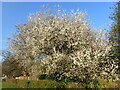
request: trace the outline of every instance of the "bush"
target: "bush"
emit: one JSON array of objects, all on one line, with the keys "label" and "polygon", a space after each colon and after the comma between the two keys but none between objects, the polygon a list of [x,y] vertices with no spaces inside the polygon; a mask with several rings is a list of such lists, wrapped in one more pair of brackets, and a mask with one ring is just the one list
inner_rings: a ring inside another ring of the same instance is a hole
[{"label": "bush", "polygon": [[57,82],[53,80],[41,80],[37,81],[29,80],[17,80],[13,79],[12,82],[12,83],[16,84],[16,80],[17,82],[17,83],[20,87],[29,88],[64,88],[66,84],[67,83],[61,82]]},{"label": "bush", "polygon": [[43,74],[39,76],[38,79],[42,80],[47,79],[47,75],[45,74]]}]

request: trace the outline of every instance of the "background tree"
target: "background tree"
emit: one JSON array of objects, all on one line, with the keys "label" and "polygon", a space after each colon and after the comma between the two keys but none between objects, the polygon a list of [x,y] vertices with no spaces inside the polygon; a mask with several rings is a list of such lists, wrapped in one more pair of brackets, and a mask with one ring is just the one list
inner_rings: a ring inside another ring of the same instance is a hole
[{"label": "background tree", "polygon": [[2,66],[0,62],[0,72],[2,70]]},{"label": "background tree", "polygon": [[120,75],[120,1],[118,2],[117,2],[114,8],[112,9],[114,9],[114,13],[113,14],[110,18],[114,21],[111,28],[109,40],[110,40],[110,42],[116,43],[113,47],[112,54],[113,52],[114,56],[113,58],[118,58],[119,62],[118,60],[119,64],[118,67],[119,65],[118,72]]},{"label": "background tree", "polygon": [[24,68],[20,67],[19,62],[16,61],[14,57],[13,53],[9,52],[5,52],[7,53],[4,53],[4,59],[3,57],[4,61],[2,63],[2,73],[8,76],[9,77],[13,77],[20,76],[22,73],[22,69]]}]

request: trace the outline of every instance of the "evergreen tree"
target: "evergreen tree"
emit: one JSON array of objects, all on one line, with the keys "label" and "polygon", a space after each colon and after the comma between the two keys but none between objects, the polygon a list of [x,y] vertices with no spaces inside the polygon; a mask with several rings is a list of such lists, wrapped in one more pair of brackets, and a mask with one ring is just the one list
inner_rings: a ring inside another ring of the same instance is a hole
[{"label": "evergreen tree", "polygon": [[110,35],[110,39],[109,37],[110,42],[115,42],[116,43],[114,47],[114,51],[115,57],[118,57],[116,58],[120,59],[120,2],[116,3],[116,4],[114,8],[115,10],[115,12],[114,12],[112,17],[110,17],[113,21],[114,19],[114,21],[111,28]]},{"label": "evergreen tree", "polygon": [[[109,41],[115,43],[116,43],[114,47],[113,45],[113,51],[111,52],[115,55],[114,56],[113,58],[117,58],[118,59],[118,63],[119,65],[117,66],[120,66],[120,6],[120,1],[118,2],[117,2],[114,8],[112,9],[114,9],[114,13],[113,13],[112,17],[109,17],[114,21],[111,28]],[[119,70],[118,72],[120,73],[120,67],[119,67],[118,71]]]},{"label": "evergreen tree", "polygon": [[4,61],[2,63],[2,69],[1,69],[3,74],[7,75],[9,77],[13,77],[20,76],[22,73],[23,67],[20,66],[18,61],[14,58],[14,53],[8,52],[7,51],[3,53],[3,59]]}]

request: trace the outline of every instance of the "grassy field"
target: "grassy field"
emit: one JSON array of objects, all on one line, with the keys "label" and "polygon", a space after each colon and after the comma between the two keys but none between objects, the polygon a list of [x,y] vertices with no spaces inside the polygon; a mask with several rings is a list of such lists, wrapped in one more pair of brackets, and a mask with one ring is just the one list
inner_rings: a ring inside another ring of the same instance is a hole
[{"label": "grassy field", "polygon": [[[29,80],[31,81],[27,80],[19,80],[11,79],[7,81],[11,81],[11,83],[5,82],[6,81],[0,82],[1,85],[2,83],[2,88],[17,88],[21,87],[24,88],[22,87],[27,88],[84,88],[81,84],[80,82],[79,84],[76,82],[70,82],[66,83],[62,82],[58,82],[51,80],[41,80],[37,81]],[[120,81],[112,82],[108,82],[101,80],[103,81],[99,81],[101,82],[98,87],[99,88],[120,88]],[[15,85],[16,83],[17,81],[17,85]],[[28,83],[29,81],[29,85],[27,85]],[[89,87],[92,88],[92,86]],[[11,84],[12,83],[14,84]]]},{"label": "grassy field", "polygon": [[1,82],[0,83],[2,83],[2,88],[20,88],[17,86],[3,81]]}]

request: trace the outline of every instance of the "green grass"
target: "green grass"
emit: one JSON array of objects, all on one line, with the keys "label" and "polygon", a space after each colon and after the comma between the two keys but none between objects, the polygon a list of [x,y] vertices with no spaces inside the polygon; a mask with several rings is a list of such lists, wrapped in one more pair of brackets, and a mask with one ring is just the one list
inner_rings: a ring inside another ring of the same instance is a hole
[{"label": "green grass", "polygon": [[[2,81],[2,88],[20,88],[17,86],[12,84]],[[1,82],[0,81],[0,83],[1,83]]]},{"label": "green grass", "polygon": [[[65,84],[64,82],[57,82],[53,80],[42,80],[36,81],[32,80],[28,81],[30,80],[17,80],[13,79],[12,82],[12,83],[16,83],[17,81],[17,83],[20,87],[31,88],[62,88],[66,85]],[[29,81],[29,85],[28,83]]]},{"label": "green grass", "polygon": [[120,84],[120,81],[115,81],[115,83]]},{"label": "green grass", "polygon": [[[31,81],[27,80],[19,80],[12,79],[8,80],[12,82],[11,83],[17,84],[15,85],[11,84],[4,81],[2,83],[2,87],[5,88],[17,88],[21,87],[28,88],[85,88],[82,83],[72,82],[66,82],[68,83],[61,82],[57,82],[53,80],[38,80],[40,81],[30,80]],[[120,81],[112,82],[107,82],[103,80],[98,84],[97,83],[98,88],[120,88],[119,85],[120,87]],[[92,84],[89,85],[90,88],[94,88],[94,85]],[[0,83],[1,85],[1,81]],[[28,83],[29,81],[29,85]]]}]

